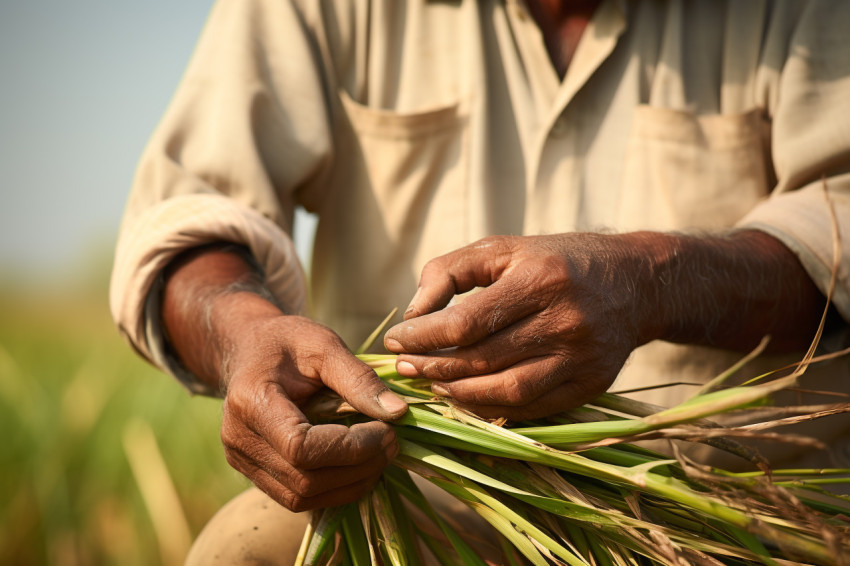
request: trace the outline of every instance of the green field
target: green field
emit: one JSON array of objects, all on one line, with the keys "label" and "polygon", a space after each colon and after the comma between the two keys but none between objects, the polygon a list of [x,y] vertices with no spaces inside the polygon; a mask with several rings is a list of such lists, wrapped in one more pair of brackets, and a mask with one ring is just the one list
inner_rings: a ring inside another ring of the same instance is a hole
[{"label": "green field", "polygon": [[0,458],[0,564],[69,566],[110,564],[135,565],[181,564],[191,538],[224,502],[247,486],[247,481],[227,466],[218,437],[220,401],[188,395],[177,383],[137,358],[118,336],[107,312],[105,284],[99,283],[74,291],[52,292],[27,290],[19,284],[0,290]]}]

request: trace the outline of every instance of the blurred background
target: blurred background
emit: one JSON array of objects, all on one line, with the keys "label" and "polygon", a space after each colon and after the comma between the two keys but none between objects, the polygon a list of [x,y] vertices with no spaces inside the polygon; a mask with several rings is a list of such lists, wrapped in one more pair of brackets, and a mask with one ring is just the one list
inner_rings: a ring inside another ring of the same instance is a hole
[{"label": "blurred background", "polygon": [[[212,4],[209,0],[122,2],[102,0],[0,0],[0,279],[0,499],[0,564],[65,566],[110,564],[133,565],[181,564],[189,543],[208,519],[224,502],[247,486],[247,482],[226,465],[218,437],[220,401],[187,395],[176,383],[135,357],[113,329],[107,306],[107,289],[115,238],[137,159],[176,87]],[[299,251],[307,255],[310,238],[299,237]],[[300,233],[309,234],[310,221],[302,218]]]}]

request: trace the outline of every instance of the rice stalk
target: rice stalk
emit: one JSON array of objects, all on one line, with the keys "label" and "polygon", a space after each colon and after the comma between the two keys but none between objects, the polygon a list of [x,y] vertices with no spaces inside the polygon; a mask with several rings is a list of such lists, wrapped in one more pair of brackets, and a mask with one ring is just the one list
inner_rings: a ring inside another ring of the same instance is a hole
[{"label": "rice stalk", "polygon": [[373,559],[374,552],[366,536],[357,505],[351,504],[343,508],[341,521],[342,531],[348,555],[353,566],[371,566],[377,561]]},{"label": "rice stalk", "polygon": [[[343,514],[340,508],[329,508],[322,511],[312,519],[317,523],[310,533],[309,541],[303,560],[303,566],[323,566],[329,564],[333,553]],[[296,566],[302,566],[297,561]]]},{"label": "rice stalk", "polygon": [[394,466],[387,469],[386,476],[391,485],[408,501],[415,507],[419,509],[437,526],[456,553],[458,558],[464,565],[475,566],[486,566],[484,562],[452,527],[441,517],[435,511],[425,498],[407,473],[399,467]]},{"label": "rice stalk", "polygon": [[[443,563],[479,566],[484,562],[453,528],[432,509],[406,473],[414,473],[444,489],[482,517],[531,564],[609,565],[664,564],[844,564],[850,545],[850,501],[823,492],[823,486],[850,483],[850,470],[784,470],[735,473],[699,467],[681,457],[674,459],[626,443],[652,435],[662,438],[685,437],[703,442],[721,434],[728,443],[730,430],[705,419],[717,414],[763,406],[774,392],[795,386],[804,368],[773,382],[709,391],[668,410],[607,393],[592,406],[550,419],[558,424],[518,423],[509,427],[483,420],[432,397],[426,380],[402,378],[395,372],[393,355],[360,355],[387,384],[410,404],[408,412],[394,425],[402,451],[373,494],[360,503],[361,514],[348,516],[338,525],[344,533],[338,540],[352,564],[418,564],[417,537]],[[789,412],[759,412],[769,419],[732,429],[737,434],[764,434],[759,431],[806,417]],[[331,397],[326,398],[320,415],[330,420],[351,412]],[[413,526],[406,514],[409,508],[419,509],[431,524],[430,531]],[[840,411],[837,406],[819,407],[817,417]],[[358,519],[364,536],[352,537],[357,525],[350,518]]]}]

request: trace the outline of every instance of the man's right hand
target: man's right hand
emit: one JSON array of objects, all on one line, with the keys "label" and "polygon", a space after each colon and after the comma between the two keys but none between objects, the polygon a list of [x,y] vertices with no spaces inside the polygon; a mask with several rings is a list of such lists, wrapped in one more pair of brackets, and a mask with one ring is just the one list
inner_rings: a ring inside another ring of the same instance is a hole
[{"label": "man's right hand", "polygon": [[[334,332],[304,317],[286,315],[250,287],[258,282],[247,262],[237,254],[214,248],[185,256],[169,270],[163,303],[163,320],[172,345],[185,366],[205,382],[226,392],[221,433],[228,462],[273,498],[293,512],[349,503],[365,495],[398,451],[394,430],[383,421],[397,419],[407,410],[404,402],[391,393],[370,368],[353,356]],[[331,388],[362,413],[379,420],[347,427],[339,424],[311,425],[300,408],[323,386]],[[233,291],[233,282],[240,282],[239,290]]]}]

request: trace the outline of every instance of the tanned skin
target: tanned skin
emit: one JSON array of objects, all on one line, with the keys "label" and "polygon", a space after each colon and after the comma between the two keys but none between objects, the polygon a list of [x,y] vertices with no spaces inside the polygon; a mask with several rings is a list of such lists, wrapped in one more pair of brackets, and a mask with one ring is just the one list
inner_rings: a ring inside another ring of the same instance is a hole
[{"label": "tanned skin", "polygon": [[543,33],[545,43],[552,63],[560,77],[563,78],[585,28],[599,4],[600,0],[528,0],[526,5]]},{"label": "tanned skin", "polygon": [[[588,402],[610,387],[632,349],[653,340],[710,345],[741,351],[752,350],[766,333],[772,336],[770,346],[775,352],[804,350],[814,334],[825,301],[794,255],[775,238],[757,231],[744,231],[724,237],[695,237],[649,232],[609,235],[579,233],[532,237],[491,237],[431,261],[423,270],[418,291],[404,316],[406,321],[389,330],[384,341],[389,350],[401,354],[396,365],[401,375],[433,378],[432,390],[483,417],[520,419],[546,416]],[[457,305],[444,308],[453,296],[478,287],[486,287]]]},{"label": "tanned skin", "polygon": [[[243,256],[222,246],[208,246],[183,255],[168,269],[162,308],[163,321],[172,347],[183,364],[215,391],[221,391],[224,397],[221,436],[228,462],[278,502],[294,512],[355,501],[369,490],[398,449],[394,433],[386,422],[400,417],[406,410],[406,404],[390,392],[370,368],[355,358],[333,331],[303,317],[286,314],[268,299],[260,276]],[[323,386],[337,391],[359,411],[378,420],[349,427],[339,425],[311,426],[300,407]]]},{"label": "tanned skin", "polygon": [[[721,237],[696,237],[648,232],[617,235],[571,234],[531,237],[491,237],[431,261],[423,271],[418,290],[401,323],[386,333],[386,348],[401,355],[396,368],[403,375],[431,378],[434,391],[484,416],[520,419],[546,415],[586,403],[610,386],[632,349],[654,339],[719,346],[745,352],[769,333],[777,350],[803,350],[812,336],[825,301],[794,255],[772,236],[756,231],[744,231]],[[223,244],[191,250],[172,263],[166,274],[162,316],[171,347],[187,369],[224,396],[221,434],[228,461],[280,504],[297,511],[352,502],[367,492],[399,448],[388,423],[406,412],[406,404],[388,391],[375,374],[352,355],[333,331],[310,320],[284,312],[270,300],[261,275],[244,256]],[[597,2],[526,1],[541,26],[554,65],[562,77]],[[332,388],[356,408],[376,421],[347,428],[341,425],[311,425],[301,410],[306,402],[322,387]],[[444,308],[452,296],[477,286],[487,288],[456,306]]]}]

